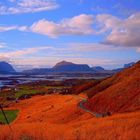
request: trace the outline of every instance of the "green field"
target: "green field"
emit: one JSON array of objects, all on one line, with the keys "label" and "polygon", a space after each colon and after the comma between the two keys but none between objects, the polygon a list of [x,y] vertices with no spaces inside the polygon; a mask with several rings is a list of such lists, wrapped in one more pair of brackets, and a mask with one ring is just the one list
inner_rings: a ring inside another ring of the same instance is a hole
[{"label": "green field", "polygon": [[[17,110],[6,110],[4,111],[9,122],[10,123],[15,120],[17,116],[19,111]],[[3,115],[1,109],[0,112],[0,122],[7,124],[6,123],[6,121]]]},{"label": "green field", "polygon": [[26,94],[27,95],[34,95],[42,92],[46,92],[47,94],[47,90],[50,89],[62,89],[67,87],[63,86],[43,86],[38,89],[30,87],[31,86],[26,86],[21,88],[16,92],[15,93],[15,97],[17,98],[21,97],[21,96]]},{"label": "green field", "polygon": [[34,95],[32,94],[37,94],[39,91],[32,89],[34,90],[28,89],[21,89],[15,93],[15,96],[18,98],[25,94]]},{"label": "green field", "polygon": [[54,91],[53,90],[53,89],[56,90],[60,90],[66,88],[71,88],[67,86],[46,86],[42,85],[44,86],[37,85],[39,86],[24,85],[22,87],[22,85],[18,87],[16,91],[14,90],[1,92],[0,95],[0,104],[3,104],[3,102],[5,103],[7,102],[7,98],[9,98],[14,99],[12,100],[19,99],[21,97],[25,98],[24,97],[24,95],[29,95],[29,97],[33,95],[37,95],[38,94],[42,95],[46,94],[50,94],[50,90]]}]

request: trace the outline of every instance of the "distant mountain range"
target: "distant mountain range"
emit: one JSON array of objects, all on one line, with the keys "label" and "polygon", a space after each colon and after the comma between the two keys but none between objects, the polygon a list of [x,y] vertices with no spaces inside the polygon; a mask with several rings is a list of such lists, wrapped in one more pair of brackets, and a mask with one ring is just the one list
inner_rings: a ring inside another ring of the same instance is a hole
[{"label": "distant mountain range", "polygon": [[[56,73],[107,73],[111,74],[121,71],[126,68],[130,67],[135,64],[134,62],[127,64],[125,64],[123,68],[120,68],[112,70],[106,70],[102,67],[100,66],[90,67],[86,64],[77,64],[70,62],[64,61],[62,61],[58,63],[53,67],[51,68],[39,68],[28,70],[26,70],[20,73],[29,74],[39,74]],[[16,72],[13,67],[13,66],[6,62],[0,62],[0,74],[3,74],[16,73]]]},{"label": "distant mountain range", "polygon": [[81,72],[85,73],[89,72],[90,73],[113,73],[111,74],[124,70],[122,69],[127,68],[133,65],[134,64],[135,64],[134,62],[127,64],[125,64],[123,68],[116,69],[112,70],[106,70],[102,67],[100,66],[90,67],[86,64],[77,64],[70,62],[64,61],[62,61],[58,63],[53,67],[51,68],[42,68],[27,70],[23,71],[23,73],[32,74],[39,74],[54,73],[68,73],[73,72],[77,73],[75,72],[80,73],[78,72],[83,73]]},{"label": "distant mountain range", "polygon": [[1,62],[0,63],[0,74],[6,74],[15,73],[16,72],[12,66],[13,65],[11,65],[8,63],[3,61]]},{"label": "distant mountain range", "polygon": [[93,70],[86,64],[75,64],[71,62],[63,61],[62,61],[58,63],[53,67],[51,68],[43,68],[35,69],[27,70],[23,71],[23,73],[27,73],[34,74],[38,73],[43,74],[52,72],[50,73],[63,73],[78,72],[90,72]]},{"label": "distant mountain range", "polygon": [[122,70],[130,67],[134,65],[136,63],[134,62],[130,62],[132,63],[124,64],[124,67],[123,68],[113,69],[114,72],[118,72],[122,71]]}]

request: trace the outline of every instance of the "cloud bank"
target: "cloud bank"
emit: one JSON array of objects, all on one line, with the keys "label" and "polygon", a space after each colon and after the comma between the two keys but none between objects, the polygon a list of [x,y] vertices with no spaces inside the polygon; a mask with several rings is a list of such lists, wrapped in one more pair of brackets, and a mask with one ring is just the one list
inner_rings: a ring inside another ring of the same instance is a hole
[{"label": "cloud bank", "polygon": [[109,15],[102,15],[98,16],[98,20],[101,21],[105,20],[104,21],[102,27],[102,28],[106,30],[106,31],[111,30],[109,34],[104,42],[104,43],[119,46],[136,47],[140,47],[140,13],[137,13],[132,15],[126,19],[123,20]]},{"label": "cloud bank", "polygon": [[16,58],[21,57],[27,55],[33,54],[38,52],[41,51],[45,51],[50,49],[53,47],[48,46],[44,47],[38,47],[28,48],[20,50],[13,51],[7,52],[2,53],[4,52],[0,52],[0,57],[10,58],[14,57],[18,57]]},{"label": "cloud bank", "polygon": [[106,37],[103,42],[104,44],[111,45],[119,46],[134,47],[140,47],[140,13],[137,13],[132,15],[125,19],[121,19],[117,17],[107,14],[101,14],[96,16],[83,14],[74,17],[70,19],[64,19],[57,23],[50,21],[44,19],[34,23],[29,29],[30,31],[41,34],[46,35],[50,37],[57,37],[63,35],[98,35],[107,33]]},{"label": "cloud bank", "polygon": [[93,16],[91,15],[81,14],[81,15],[73,17],[73,18],[68,19],[64,19],[57,23],[43,19],[39,21],[34,23],[31,27],[30,30],[33,32],[45,35],[52,37],[57,37],[63,35],[86,35],[93,34],[94,32],[92,28],[93,18]]},{"label": "cloud bank", "polygon": [[103,14],[93,15],[83,14],[69,18],[65,18],[63,19],[58,22],[50,21],[46,19],[43,19],[38,21],[34,23],[30,26],[10,26],[6,27],[0,26],[0,32],[8,31],[13,30],[17,30],[27,32],[31,32],[40,34],[45,35],[51,38],[55,38],[61,36],[70,35],[68,36],[74,35],[72,36],[95,35],[105,35],[104,41],[100,42],[100,43],[108,45],[117,46],[131,47],[135,47],[139,48],[140,46],[140,13],[137,13],[132,15],[125,19],[121,19],[117,17],[113,16],[109,14]]}]

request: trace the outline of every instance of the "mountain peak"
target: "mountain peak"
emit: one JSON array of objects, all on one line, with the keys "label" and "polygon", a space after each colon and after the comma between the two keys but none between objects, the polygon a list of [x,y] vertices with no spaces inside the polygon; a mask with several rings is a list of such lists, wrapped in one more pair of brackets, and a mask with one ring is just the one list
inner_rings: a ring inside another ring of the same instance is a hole
[{"label": "mountain peak", "polygon": [[87,71],[91,71],[90,67],[86,64],[77,64],[70,62],[64,61],[62,61],[58,63],[52,68],[54,71],[61,72],[67,72],[74,71],[72,72],[76,71],[75,72]]},{"label": "mountain peak", "polygon": [[13,72],[11,73],[15,72],[14,68],[12,67],[13,66],[8,63],[4,61],[0,61],[0,73],[9,73]]},{"label": "mountain peak", "polygon": [[70,65],[75,63],[65,61],[65,60],[62,61],[57,63],[53,68],[55,68],[61,66]]}]

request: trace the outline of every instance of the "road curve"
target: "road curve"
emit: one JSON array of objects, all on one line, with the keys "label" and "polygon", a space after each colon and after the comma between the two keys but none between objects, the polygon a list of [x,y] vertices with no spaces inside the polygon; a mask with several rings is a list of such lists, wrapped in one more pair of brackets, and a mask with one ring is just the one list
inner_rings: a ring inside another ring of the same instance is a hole
[{"label": "road curve", "polygon": [[94,116],[98,118],[103,117],[103,114],[96,113],[88,109],[84,106],[84,103],[87,102],[87,98],[79,96],[80,95],[75,95],[75,97],[80,99],[81,101],[78,103],[78,107],[86,112],[87,112]]},{"label": "road curve", "polygon": [[87,99],[85,99],[81,101],[78,106],[83,110],[89,113],[98,118],[103,117],[103,115],[98,113],[96,113],[88,109],[84,106],[84,103],[87,102]]}]

